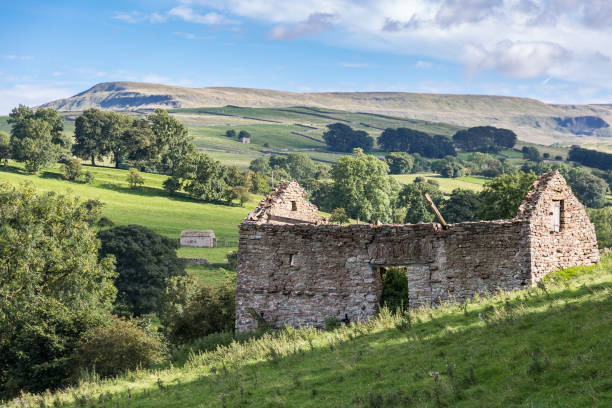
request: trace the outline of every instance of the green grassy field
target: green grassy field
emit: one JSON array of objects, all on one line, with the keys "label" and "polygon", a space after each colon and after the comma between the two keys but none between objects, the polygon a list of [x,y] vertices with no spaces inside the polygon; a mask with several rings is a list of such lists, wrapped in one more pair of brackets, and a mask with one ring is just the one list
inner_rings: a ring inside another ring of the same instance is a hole
[{"label": "green grassy field", "polygon": [[[97,199],[104,203],[102,213],[117,225],[138,224],[146,226],[163,235],[173,238],[178,238],[182,229],[213,229],[218,240],[226,239],[237,242],[238,226],[251,209],[257,205],[261,197],[256,195],[243,207],[202,203],[184,196],[169,196],[161,187],[166,176],[147,173],[142,174],[146,184],[138,190],[131,190],[126,181],[127,171],[111,168],[86,166],[85,170],[92,172],[95,176],[94,183],[88,184],[72,182],[61,179],[59,165],[47,170],[38,175],[33,175],[22,172],[20,165],[11,161],[9,168],[0,168],[0,182],[7,182],[12,184],[31,183],[39,189],[61,193],[71,193],[82,200]],[[178,253],[179,257],[194,258],[204,258],[214,264],[226,264],[225,255],[237,247],[223,247],[219,248],[179,248]],[[218,265],[214,265],[205,270],[197,270],[189,267],[203,283],[217,284],[217,276],[221,273]],[[207,275],[211,275],[211,280],[207,282]]]},{"label": "green grassy field", "polygon": [[446,178],[434,173],[417,173],[411,174],[393,175],[394,178],[403,184],[409,184],[413,182],[416,177],[422,177],[428,180],[434,180],[439,183],[439,187],[442,192],[449,195],[454,189],[458,188],[479,191],[483,190],[483,184],[488,180],[484,177],[478,176],[468,176],[456,178]]},{"label": "green grassy field", "polygon": [[413,311],[408,315],[395,315],[385,312],[370,322],[349,325],[327,332],[310,329],[287,329],[242,343],[234,343],[209,352],[192,354],[184,365],[131,372],[116,379],[87,381],[59,393],[36,396],[26,395],[9,403],[9,407],[59,406],[136,407],[395,407],[610,407],[612,402],[612,260],[609,255],[599,267],[578,268],[558,274],[541,287],[479,298],[462,305],[444,305],[440,308]]},{"label": "green grassy field", "polygon": [[[186,271],[196,277],[199,284],[210,286],[218,286],[226,282],[228,278],[236,275],[237,272],[227,269],[227,265],[220,266],[221,265],[187,265]],[[226,268],[222,267],[226,266]]]}]

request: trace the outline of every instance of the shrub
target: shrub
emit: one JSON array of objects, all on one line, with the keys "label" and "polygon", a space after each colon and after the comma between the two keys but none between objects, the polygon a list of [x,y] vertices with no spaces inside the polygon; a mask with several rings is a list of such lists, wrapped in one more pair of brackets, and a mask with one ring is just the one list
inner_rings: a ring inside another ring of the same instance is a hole
[{"label": "shrub", "polygon": [[594,224],[596,232],[598,244],[599,248],[608,248],[612,247],[612,207],[606,207],[601,209],[587,209],[588,214],[591,222]]},{"label": "shrub", "polygon": [[94,182],[95,178],[95,176],[89,171],[87,171],[83,173],[84,181],[85,183],[90,184]]},{"label": "shrub", "polygon": [[170,177],[163,182],[163,187],[168,193],[172,195],[177,191],[181,189],[182,185],[182,184],[179,178],[175,177]]},{"label": "shrub", "polygon": [[334,209],[330,216],[329,220],[331,223],[344,224],[349,222],[350,220],[346,213],[345,209],[343,208],[337,208],[335,209]]},{"label": "shrub", "polygon": [[340,320],[335,317],[331,316],[333,317],[328,317],[324,319],[324,329],[327,331],[331,331],[341,327],[342,323]]},{"label": "shrub", "polygon": [[144,180],[141,174],[138,170],[134,168],[130,168],[129,171],[128,175],[126,179],[131,189],[135,189],[144,184]]},{"label": "shrub", "polygon": [[108,325],[95,328],[84,335],[74,355],[76,375],[85,370],[94,371],[102,377],[115,376],[128,370],[133,370],[140,367],[147,368],[161,359],[163,348],[162,342],[157,336],[140,328],[136,322],[113,317]]},{"label": "shrub", "polygon": [[62,165],[63,178],[68,180],[75,181],[82,175],[82,165],[80,160],[76,158],[70,158],[67,162]]},{"label": "shrub", "polygon": [[219,332],[230,332],[234,330],[235,322],[235,282],[228,280],[225,284],[219,287],[202,286],[198,291],[184,308],[182,312],[171,321],[166,322],[165,331],[168,338],[173,344],[185,344],[207,335]]},{"label": "shrub", "polygon": [[238,259],[238,255],[236,251],[230,251],[226,256],[226,260],[227,258],[229,268],[233,270],[237,270]]},{"label": "shrub", "polygon": [[390,267],[383,272],[381,276],[383,286],[383,290],[381,299],[381,303],[392,311],[394,311],[399,308],[404,309],[408,309],[408,282],[405,268],[399,267]]}]

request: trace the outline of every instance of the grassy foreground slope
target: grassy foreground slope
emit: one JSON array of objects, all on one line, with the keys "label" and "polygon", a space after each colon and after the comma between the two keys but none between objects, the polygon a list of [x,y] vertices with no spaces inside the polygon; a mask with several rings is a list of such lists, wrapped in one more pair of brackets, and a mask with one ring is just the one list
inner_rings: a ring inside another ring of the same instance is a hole
[{"label": "grassy foreground slope", "polygon": [[475,299],[465,304],[446,305],[437,309],[425,309],[402,316],[384,312],[371,322],[348,325],[327,333],[312,329],[288,329],[240,344],[235,343],[211,352],[192,355],[185,366],[133,372],[116,379],[88,382],[56,394],[23,397],[10,403],[11,407],[22,406],[183,407],[390,407],[398,406],[437,407],[453,406],[462,407],[612,407],[612,257],[608,256],[600,266],[574,268],[553,275],[554,279],[536,288]]}]

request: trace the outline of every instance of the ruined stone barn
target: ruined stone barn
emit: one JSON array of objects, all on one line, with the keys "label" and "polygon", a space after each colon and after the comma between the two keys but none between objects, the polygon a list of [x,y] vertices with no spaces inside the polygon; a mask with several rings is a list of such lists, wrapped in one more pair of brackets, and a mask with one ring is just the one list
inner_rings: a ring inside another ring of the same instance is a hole
[{"label": "ruined stone barn", "polygon": [[452,300],[463,301],[478,293],[532,287],[549,272],[571,266],[596,264],[599,260],[594,228],[581,204],[558,172],[543,175],[534,183],[513,219],[450,224],[447,230],[437,223],[397,225],[356,224],[345,226],[328,224],[326,219],[318,215],[316,206],[306,201],[304,190],[295,182],[283,182],[261,202],[240,225],[236,301],[237,305],[236,328],[241,331],[257,328],[253,311],[277,326],[284,324],[322,326],[325,318],[332,317],[354,321],[370,319],[376,313],[382,294],[381,271],[387,267],[398,266],[405,270],[409,294],[409,307],[417,307]]}]

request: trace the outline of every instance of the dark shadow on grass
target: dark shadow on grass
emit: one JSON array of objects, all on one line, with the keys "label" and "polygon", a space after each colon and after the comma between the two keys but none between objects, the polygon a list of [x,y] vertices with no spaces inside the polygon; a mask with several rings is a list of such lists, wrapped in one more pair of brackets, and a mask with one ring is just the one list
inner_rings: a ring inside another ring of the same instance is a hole
[{"label": "dark shadow on grass", "polygon": [[0,166],[0,171],[22,175],[36,175],[36,173],[31,173],[26,171],[22,168],[10,165],[5,165],[7,166]]},{"label": "dark shadow on grass", "polygon": [[71,180],[66,180],[63,178],[61,173],[59,173],[51,171],[42,171],[40,174],[40,178],[47,179],[53,179],[60,180],[69,181]]},{"label": "dark shadow on grass", "polygon": [[[295,349],[288,356],[280,357],[271,351],[266,361],[233,367],[218,361],[212,374],[202,374],[198,379],[188,383],[157,383],[156,388],[116,395],[102,406],[129,406],[130,402],[149,407],[167,406],[170,401],[177,406],[198,406],[204,402],[190,394],[197,392],[199,396],[212,396],[208,404],[216,406],[362,406],[367,407],[420,406],[443,407],[459,405],[474,406],[609,406],[612,386],[605,370],[612,358],[611,338],[598,335],[596,321],[608,318],[612,307],[612,296],[609,292],[602,300],[584,300],[579,304],[562,305],[504,320],[492,320],[483,327],[470,327],[479,317],[456,310],[453,315],[372,333],[356,333],[351,339],[323,347]],[[610,287],[609,283],[599,283],[554,293],[556,299],[572,301]],[[538,306],[553,299],[541,294],[519,301],[526,307]],[[453,331],[443,330],[442,325],[450,320],[465,327]],[[579,333],[568,333],[567,320],[584,326]],[[571,381],[559,384],[559,376],[571,368]],[[263,369],[273,372],[277,381],[264,380]]]}]

